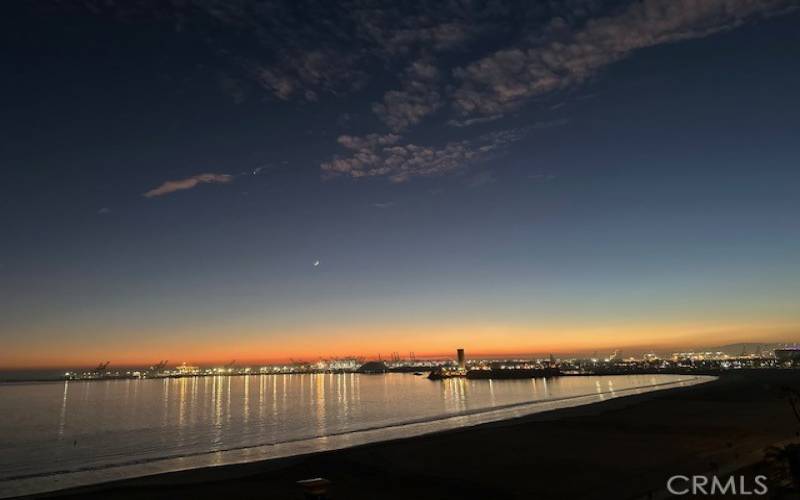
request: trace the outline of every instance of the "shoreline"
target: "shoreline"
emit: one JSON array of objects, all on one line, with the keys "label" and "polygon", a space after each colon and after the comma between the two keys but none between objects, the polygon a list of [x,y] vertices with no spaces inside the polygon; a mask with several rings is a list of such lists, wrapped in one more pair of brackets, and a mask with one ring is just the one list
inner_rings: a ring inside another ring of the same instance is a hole
[{"label": "shoreline", "polygon": [[[337,496],[332,498],[369,498],[369,495],[359,496],[344,483],[359,484],[362,474],[342,471],[341,460],[353,461],[347,457],[369,455],[393,455],[393,448],[408,448],[422,450],[407,456],[422,457],[426,452],[462,448],[473,451],[456,457],[464,463],[467,477],[496,468],[487,460],[482,460],[480,467],[476,468],[472,453],[495,455],[491,449],[494,436],[508,438],[508,434],[526,433],[537,428],[558,427],[574,427],[577,421],[591,422],[630,413],[633,418],[649,406],[662,404],[666,400],[704,400],[704,395],[730,391],[732,386],[741,385],[744,375],[732,374],[701,384],[645,392],[594,403],[556,409],[465,427],[452,428],[410,437],[402,437],[341,448],[245,463],[238,463],[170,472],[79,487],[42,494],[30,495],[17,498],[152,498],[154,491],[168,490],[178,495],[189,494],[194,498],[213,498],[210,494],[206,495],[206,487],[240,488],[251,483],[254,478],[267,478],[272,490],[276,487],[289,495],[294,494],[294,481],[318,476],[335,477],[337,469],[340,477],[334,480],[334,488],[347,491],[346,496]],[[488,443],[471,447],[459,442],[481,435],[490,438]],[[762,378],[791,379],[791,372],[754,373]],[[513,464],[523,463],[539,464],[535,457],[515,454]],[[297,473],[289,479],[284,478],[290,471],[308,468],[308,473]],[[549,436],[534,432],[537,440],[547,441]],[[779,441],[762,438],[757,441],[763,445]],[[446,440],[450,446],[443,448],[436,444]],[[753,379],[744,383],[752,391]],[[565,443],[568,447],[578,444],[572,435],[573,443]],[[597,434],[598,439],[607,440],[608,436]],[[401,469],[409,465],[402,459]],[[740,397],[748,393],[739,391]],[[424,475],[429,475],[432,471],[426,470]]]}]

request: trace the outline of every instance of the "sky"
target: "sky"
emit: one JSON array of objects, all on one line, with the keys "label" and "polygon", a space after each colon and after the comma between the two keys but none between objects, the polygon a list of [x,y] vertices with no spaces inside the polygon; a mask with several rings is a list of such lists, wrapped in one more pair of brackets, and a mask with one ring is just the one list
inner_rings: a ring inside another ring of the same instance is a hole
[{"label": "sky", "polygon": [[800,342],[800,150],[797,145],[800,74],[800,9],[796,2],[777,0],[510,1],[390,2],[352,1],[233,2],[188,0],[169,2],[13,2],[3,6],[0,92],[0,368],[151,364],[162,359],[188,363],[263,362],[339,356],[440,355],[461,346],[476,354],[571,352],[637,347],[657,349],[744,342]]}]

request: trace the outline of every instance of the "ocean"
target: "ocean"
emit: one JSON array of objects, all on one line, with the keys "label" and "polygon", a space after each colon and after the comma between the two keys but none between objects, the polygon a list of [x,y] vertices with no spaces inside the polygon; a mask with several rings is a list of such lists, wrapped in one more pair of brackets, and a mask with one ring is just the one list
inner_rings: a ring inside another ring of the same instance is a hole
[{"label": "ocean", "polygon": [[703,382],[709,377],[666,375],[578,376],[503,381],[455,379],[436,381],[410,374],[361,375],[355,374],[294,374],[135,380],[20,382],[0,384],[0,496],[11,496],[168,471],[280,457],[438,431],[675,386]]}]

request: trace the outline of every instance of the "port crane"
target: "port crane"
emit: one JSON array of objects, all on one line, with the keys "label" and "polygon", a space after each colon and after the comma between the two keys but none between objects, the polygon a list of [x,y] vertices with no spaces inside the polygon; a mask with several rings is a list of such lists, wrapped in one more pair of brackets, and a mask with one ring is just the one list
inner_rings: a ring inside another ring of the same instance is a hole
[{"label": "port crane", "polygon": [[150,367],[150,370],[156,372],[160,372],[164,370],[168,362],[168,360],[161,360],[160,362]]}]

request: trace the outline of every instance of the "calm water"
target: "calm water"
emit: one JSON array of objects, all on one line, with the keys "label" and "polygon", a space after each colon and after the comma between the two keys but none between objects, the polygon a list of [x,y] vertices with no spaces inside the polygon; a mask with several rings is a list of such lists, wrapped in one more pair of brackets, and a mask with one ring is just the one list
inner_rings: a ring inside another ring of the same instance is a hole
[{"label": "calm water", "polygon": [[[72,471],[104,470],[133,463],[148,463],[150,472],[158,471],[158,465],[176,457],[223,456],[220,452],[302,441],[323,436],[340,436],[367,429],[381,429],[417,421],[417,427],[428,422],[450,422],[446,426],[468,425],[471,421],[445,418],[456,415],[473,415],[488,410],[538,401],[544,403],[564,398],[594,396],[585,403],[629,393],[631,388],[645,388],[692,378],[666,375],[586,377],[494,381],[453,379],[436,382],[408,374],[371,375],[276,375],[145,380],[0,384],[0,487],[21,480],[29,485]],[[539,411],[527,404],[526,413]],[[374,440],[391,435],[382,431]]]}]

